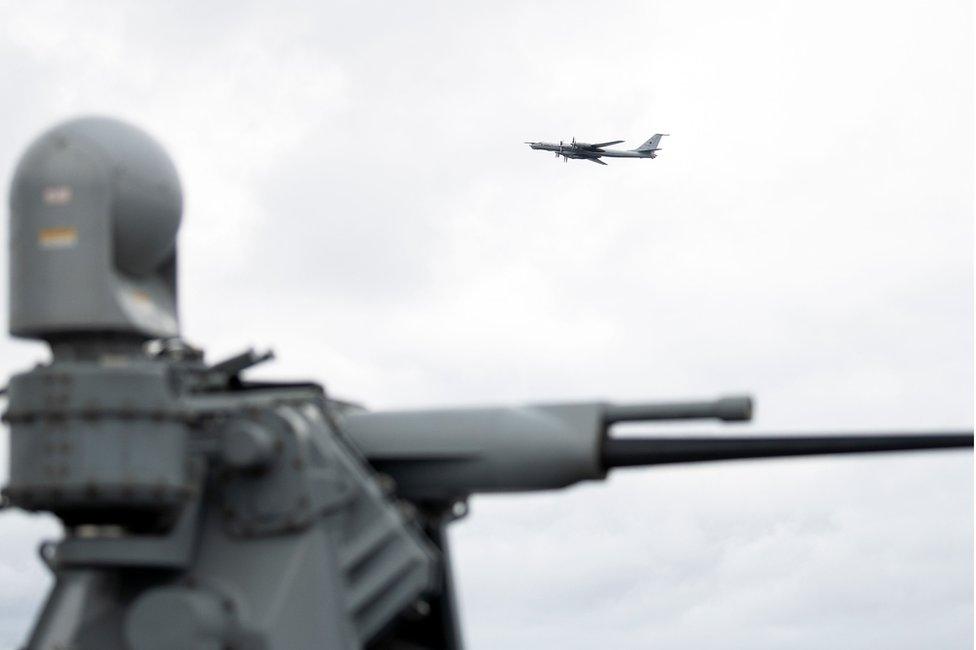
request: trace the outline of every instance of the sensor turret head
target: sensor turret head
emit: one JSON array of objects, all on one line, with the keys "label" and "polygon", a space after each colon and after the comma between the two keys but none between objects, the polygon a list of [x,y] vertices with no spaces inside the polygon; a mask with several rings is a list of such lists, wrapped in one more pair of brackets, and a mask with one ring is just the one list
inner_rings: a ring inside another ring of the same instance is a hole
[{"label": "sensor turret head", "polygon": [[15,170],[10,197],[10,333],[15,336],[55,341],[104,336],[141,340],[173,337],[179,334],[176,292],[176,236],[182,214],[182,195],[176,169],[162,147],[141,130],[114,119],[91,117],[67,121],[40,135],[27,150]]}]

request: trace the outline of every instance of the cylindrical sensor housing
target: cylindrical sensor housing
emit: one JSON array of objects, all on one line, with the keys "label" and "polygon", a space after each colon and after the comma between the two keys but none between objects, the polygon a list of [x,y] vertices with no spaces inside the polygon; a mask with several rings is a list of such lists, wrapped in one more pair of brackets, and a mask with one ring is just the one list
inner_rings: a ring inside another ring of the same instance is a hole
[{"label": "cylindrical sensor housing", "polygon": [[13,505],[29,510],[54,512],[69,526],[113,524],[130,529],[160,529],[171,523],[192,492],[187,463],[188,424],[171,387],[166,365],[147,360],[111,367],[96,363],[55,363],[12,377],[9,387],[9,409],[5,416],[10,428],[10,476],[4,494]]},{"label": "cylindrical sensor housing", "polygon": [[176,295],[176,236],[182,214],[182,196],[176,169],[162,147],[141,130],[116,120],[93,117],[68,121],[42,134],[28,149],[15,170],[10,196],[10,330],[12,335],[49,340],[93,333],[143,338],[170,337],[178,335]]}]

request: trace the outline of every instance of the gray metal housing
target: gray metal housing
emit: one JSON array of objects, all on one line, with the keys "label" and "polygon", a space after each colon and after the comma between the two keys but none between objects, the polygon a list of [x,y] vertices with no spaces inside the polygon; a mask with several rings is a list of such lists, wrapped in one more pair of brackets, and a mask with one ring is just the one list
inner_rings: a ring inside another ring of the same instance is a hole
[{"label": "gray metal housing", "polygon": [[582,403],[511,408],[494,408],[418,411],[399,411],[350,413],[343,418],[342,425],[373,466],[393,477],[401,494],[411,499],[453,500],[467,498],[471,493],[529,491],[561,488],[583,480],[600,479],[606,475],[601,463],[600,447],[604,436],[603,404]]},{"label": "gray metal housing", "polygon": [[144,338],[176,336],[179,330],[176,301],[176,234],[181,220],[182,198],[176,169],[163,149],[144,132],[116,120],[95,117],[72,120],[57,126],[36,139],[22,158],[13,177],[10,198],[10,331],[16,336],[51,339],[83,332],[100,332]]},{"label": "gray metal housing", "polygon": [[[162,360],[132,359],[127,374],[132,390],[119,389],[119,373],[95,363],[54,363],[18,377],[9,415],[14,473],[4,495],[17,507],[57,512],[66,524],[66,538],[41,550],[57,581],[28,643],[30,650],[152,650],[166,648],[273,650],[353,649],[362,647],[439,583],[439,553],[426,539],[412,508],[403,508],[331,421],[322,392],[314,386],[201,389],[213,383],[206,368],[188,368]],[[58,376],[63,403],[56,411],[39,405],[50,376]],[[115,402],[96,409],[78,397],[118,395],[130,410],[122,413]],[[154,404],[154,378],[169,373],[169,401]],[[183,434],[172,440],[164,427]]]}]

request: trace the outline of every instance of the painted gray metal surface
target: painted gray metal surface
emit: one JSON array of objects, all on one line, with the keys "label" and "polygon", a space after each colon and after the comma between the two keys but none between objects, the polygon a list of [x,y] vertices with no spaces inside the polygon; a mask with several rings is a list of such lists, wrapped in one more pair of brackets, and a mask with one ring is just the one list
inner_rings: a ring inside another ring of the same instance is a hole
[{"label": "painted gray metal surface", "polygon": [[[411,512],[402,508],[332,422],[324,396],[316,388],[270,387],[194,392],[192,374],[207,374],[207,368],[180,368],[165,359],[136,358],[107,367],[97,363],[55,362],[17,377],[10,395],[12,475],[5,493],[12,504],[26,509],[55,511],[69,527],[66,539],[44,551],[58,581],[28,647],[42,649],[159,648],[161,641],[199,644],[175,647],[312,648],[359,648],[431,588],[437,578],[438,552],[428,542]],[[155,380],[169,373],[177,377],[166,385],[183,387],[160,400]],[[57,411],[39,407],[57,396]]]},{"label": "painted gray metal surface", "polygon": [[10,328],[13,335],[50,339],[82,332],[102,332],[146,338],[177,336],[178,328],[176,301],[176,233],[180,224],[182,197],[176,170],[163,149],[139,129],[117,121],[101,118],[82,118],[59,125],[39,137],[28,149],[15,170],[10,197]]},{"label": "painted gray metal surface", "polygon": [[504,492],[555,489],[589,479],[600,479],[606,476],[600,461],[600,446],[604,433],[602,405],[594,403],[511,408],[414,411],[349,414],[342,421],[343,427],[373,466],[392,476],[400,493],[408,498],[441,500],[464,499],[474,492]]},{"label": "painted gray metal surface", "polygon": [[190,487],[187,475],[187,448],[188,422],[170,388],[168,370],[163,364],[133,358],[124,365],[105,366],[97,363],[58,362],[14,376],[9,383],[9,407],[5,417],[11,428],[11,470],[6,494],[23,507],[39,510],[49,510],[71,522],[77,512],[91,524],[104,512],[108,517],[115,508],[131,508],[153,512],[155,516],[168,517],[182,504]]},{"label": "painted gray metal surface", "polygon": [[750,420],[753,402],[747,397],[729,397],[711,401],[636,404],[574,403],[540,405],[522,407],[378,412],[347,411],[340,417],[344,429],[373,466],[393,477],[401,495],[413,500],[462,500],[473,494],[557,489],[587,480],[602,480],[607,474],[603,453],[609,427],[620,422],[695,419],[715,419],[732,422]]}]

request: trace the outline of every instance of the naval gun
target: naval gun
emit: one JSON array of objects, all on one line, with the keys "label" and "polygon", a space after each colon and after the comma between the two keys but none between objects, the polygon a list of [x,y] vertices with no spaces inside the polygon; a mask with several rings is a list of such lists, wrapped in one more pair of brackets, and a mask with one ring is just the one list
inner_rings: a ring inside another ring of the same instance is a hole
[{"label": "naval gun", "polygon": [[51,359],[10,378],[4,420],[10,428],[9,480],[2,493],[5,506],[53,513],[63,522],[63,538],[41,544],[40,555],[56,581],[25,645],[29,650],[261,650],[461,648],[445,527],[464,512],[471,494],[550,490],[604,477],[614,468],[758,457],[972,447],[973,432],[827,436],[616,438],[610,434],[617,423],[712,419],[726,422],[749,421],[753,406],[748,396],[691,402],[623,404],[601,402],[377,413],[329,396],[319,384],[247,381],[241,373],[271,356],[249,352],[209,365],[201,351],[181,339],[177,306],[176,237],[182,214],[181,188],[175,167],[159,144],[139,129],[108,118],[82,118],[60,124],[37,138],[15,169],[10,198],[10,333],[49,344]]}]

